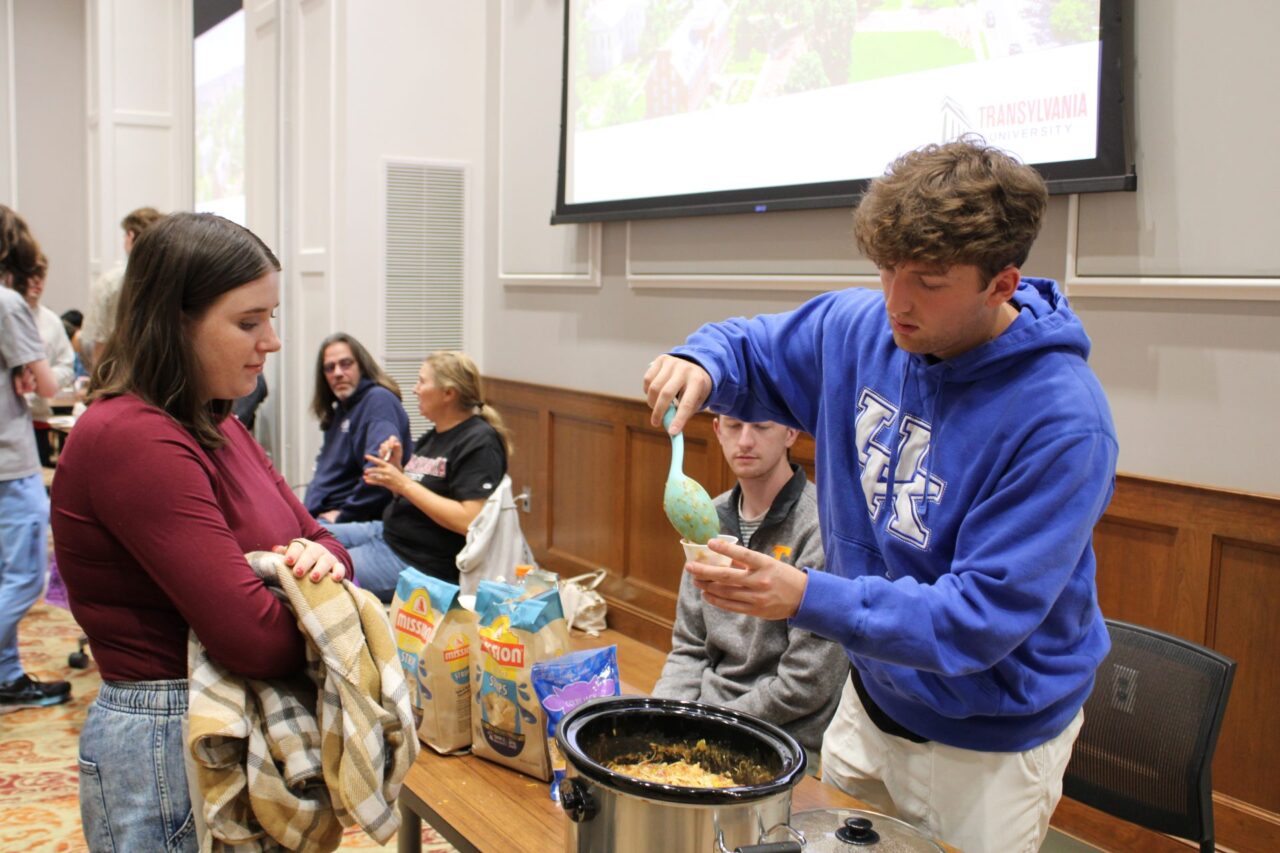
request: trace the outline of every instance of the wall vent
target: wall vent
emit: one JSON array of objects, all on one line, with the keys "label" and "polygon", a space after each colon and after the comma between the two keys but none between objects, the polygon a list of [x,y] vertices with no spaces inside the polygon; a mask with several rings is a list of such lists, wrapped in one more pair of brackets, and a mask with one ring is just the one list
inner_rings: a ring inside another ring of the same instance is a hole
[{"label": "wall vent", "polygon": [[463,349],[463,306],[464,302],[466,169],[462,166],[391,160],[386,165],[385,294],[384,307],[385,367],[401,386],[415,440],[429,425],[419,413],[412,391],[423,357],[437,349]]}]

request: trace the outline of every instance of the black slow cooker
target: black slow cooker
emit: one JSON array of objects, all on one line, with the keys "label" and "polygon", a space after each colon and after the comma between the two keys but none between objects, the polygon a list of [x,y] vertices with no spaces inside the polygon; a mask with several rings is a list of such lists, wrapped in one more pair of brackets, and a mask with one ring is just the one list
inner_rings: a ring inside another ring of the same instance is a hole
[{"label": "black slow cooker", "polygon": [[[806,764],[804,749],[781,728],[747,714],[700,703],[644,697],[610,697],[590,701],[566,715],[556,730],[556,743],[566,760],[566,774],[560,785],[561,803],[568,817],[565,850],[575,853],[648,853],[659,850],[687,853],[786,853],[939,851],[939,847],[907,823],[874,812],[845,809],[822,809],[791,814],[792,789],[802,780]],[[725,788],[698,788],[647,781],[608,769],[611,762],[632,763],[640,758],[661,761],[690,757],[709,772],[728,774],[738,784]]]},{"label": "black slow cooker", "polygon": [[[556,742],[566,761],[566,775],[560,786],[561,802],[569,819],[565,849],[571,851],[705,851],[728,850],[763,843],[770,833],[786,826],[790,816],[791,790],[803,777],[807,760],[803,748],[781,728],[747,714],[700,703],[644,697],[609,697],[588,702],[566,715],[557,729]],[[641,780],[610,770],[606,764],[668,754],[673,757],[689,755],[693,750],[704,769],[731,776],[737,784],[726,788],[694,788]]]}]

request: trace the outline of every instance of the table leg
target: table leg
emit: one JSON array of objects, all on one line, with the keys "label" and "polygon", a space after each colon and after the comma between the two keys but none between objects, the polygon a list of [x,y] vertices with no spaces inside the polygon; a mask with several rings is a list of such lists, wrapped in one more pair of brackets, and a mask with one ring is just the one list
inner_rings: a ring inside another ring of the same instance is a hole
[{"label": "table leg", "polygon": [[399,803],[401,822],[398,833],[397,849],[398,853],[421,853],[422,819],[404,803]]},{"label": "table leg", "polygon": [[[446,821],[420,797],[406,785],[401,788],[398,798],[402,821],[399,833],[399,853],[421,853],[421,827],[424,820],[460,853],[480,853],[479,849]],[[407,837],[408,832],[417,833],[411,838]]]}]

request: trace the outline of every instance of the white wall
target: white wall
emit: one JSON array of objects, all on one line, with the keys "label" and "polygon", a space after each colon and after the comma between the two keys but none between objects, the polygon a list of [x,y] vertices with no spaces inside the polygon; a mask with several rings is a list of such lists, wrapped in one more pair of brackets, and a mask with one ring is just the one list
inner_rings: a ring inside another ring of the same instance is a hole
[{"label": "white wall", "polygon": [[[377,353],[383,348],[381,304],[384,164],[388,158],[465,164],[468,170],[469,204],[478,209],[484,200],[485,86],[487,75],[485,44],[487,4],[451,2],[447,0],[381,0],[375,13],[361,4],[350,4],[346,19],[345,48],[345,120],[341,130],[344,148],[339,229],[343,251],[337,267],[339,325]],[[476,215],[467,240],[472,249],[467,277],[472,292],[465,339],[467,348],[480,352],[482,218]]]},{"label": "white wall", "polygon": [[[88,195],[85,102],[85,16],[81,2],[36,3],[6,0],[0,3],[0,41],[5,69],[0,71],[0,117],[0,201],[12,205],[25,218],[50,261],[50,271],[42,302],[59,314],[70,308],[85,309],[90,275],[87,215]],[[11,48],[4,43],[6,31],[12,38]],[[3,155],[11,149],[12,160]]]},{"label": "white wall", "polygon": [[[1120,469],[1128,473],[1280,495],[1280,458],[1272,437],[1280,420],[1280,301],[1280,263],[1274,195],[1280,170],[1266,143],[1280,138],[1280,112],[1255,106],[1271,102],[1280,60],[1268,41],[1280,30],[1280,4],[1251,0],[1211,3],[1138,1],[1124,8],[1135,34],[1129,52],[1139,192],[1081,196],[1077,207],[1057,196],[1026,272],[1069,281],[1072,300],[1095,344],[1092,362],[1110,397],[1121,442]],[[847,210],[604,224],[598,287],[578,287],[592,272],[587,226],[548,226],[545,215],[553,204],[562,4],[556,0],[504,0],[489,33],[491,79],[488,98],[491,161],[502,173],[488,193],[486,271],[486,371],[492,375],[639,398],[641,374],[651,357],[680,341],[702,321],[788,309],[836,276],[847,282],[869,281],[870,267],[849,246]],[[1265,300],[1169,298],[1182,292],[1239,296],[1253,287]],[[563,278],[557,287],[539,287],[524,273]],[[534,201],[506,191],[542,187]],[[763,282],[778,288],[772,295],[748,289]],[[1153,298],[1116,298],[1136,293],[1153,294]]]},{"label": "white wall", "polygon": [[1280,417],[1280,302],[1220,302],[1089,298],[1072,300],[1094,343],[1093,366],[1108,394],[1120,437],[1120,470],[1179,481],[1270,494],[1280,494],[1280,455],[1276,441]]},{"label": "white wall", "polygon": [[58,313],[70,308],[86,309],[90,280],[123,255],[119,218],[136,207],[149,204],[167,211],[191,206],[190,47],[190,4],[161,0],[0,0],[0,200],[17,206],[50,259],[50,276],[43,301]]},{"label": "white wall", "polygon": [[16,119],[11,88],[16,68],[12,20],[13,10],[13,0],[0,0],[0,203],[14,208],[17,204],[15,193],[17,164],[14,149],[15,145]]},{"label": "white wall", "polygon": [[[324,335],[339,321],[335,306],[340,288],[334,270],[346,242],[338,239],[341,208],[339,189],[345,164],[340,133],[344,104],[343,25],[347,4],[341,0],[296,0],[271,5],[278,10],[283,77],[280,135],[282,157],[278,176],[282,225],[277,254],[283,264],[282,303],[278,329],[285,347],[274,358],[280,382],[272,389],[283,442],[275,461],[291,484],[307,483],[319,440],[306,413],[310,398],[312,351]],[[246,66],[246,88],[262,86],[263,80],[249,78]]]},{"label": "white wall", "polygon": [[147,205],[163,212],[191,209],[194,195],[192,101],[192,9],[188,3],[165,0],[86,0],[82,7],[87,18],[83,52],[87,70],[87,99],[80,102],[87,118],[89,270],[94,275],[124,259],[120,220],[130,211]]},{"label": "white wall", "polygon": [[[290,0],[280,3],[251,2],[250,44],[263,55],[257,74],[251,66],[246,77],[249,103],[259,105],[248,135],[264,146],[276,78],[263,68],[272,53],[270,27],[278,27],[285,79],[279,107],[286,119],[279,131],[284,158],[277,179],[284,197],[278,250],[284,265],[284,309],[281,320],[284,349],[275,360],[274,409],[268,421],[283,433],[276,461],[291,484],[308,482],[322,435],[308,410],[314,382],[314,364],[320,339],[340,329],[356,336],[379,358],[384,352],[383,304],[384,170],[388,159],[465,164],[470,182],[468,205],[478,211],[484,199],[485,4],[416,0],[385,0],[374,6],[342,0]],[[476,214],[467,238],[473,248],[467,262],[466,348],[479,354],[482,348],[482,218]],[[250,187],[250,208],[260,203],[267,188],[255,180]]]}]

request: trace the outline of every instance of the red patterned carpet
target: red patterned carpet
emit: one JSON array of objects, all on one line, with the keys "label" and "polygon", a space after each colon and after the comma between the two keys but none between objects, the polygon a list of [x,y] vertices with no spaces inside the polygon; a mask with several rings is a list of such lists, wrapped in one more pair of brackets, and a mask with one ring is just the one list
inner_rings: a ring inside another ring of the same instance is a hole
[{"label": "red patterned carpet", "polygon": [[[35,853],[69,853],[88,850],[81,831],[77,793],[77,739],[87,710],[101,683],[94,664],[83,670],[69,669],[66,656],[76,650],[80,631],[67,611],[42,603],[33,607],[19,628],[21,657],[28,672],[47,680],[64,679],[73,683],[73,700],[61,706],[0,712],[0,851],[31,851]],[[395,849],[395,839],[381,848],[358,828],[349,829],[340,849]],[[423,828],[423,850],[436,853],[453,849],[428,827]]]}]

